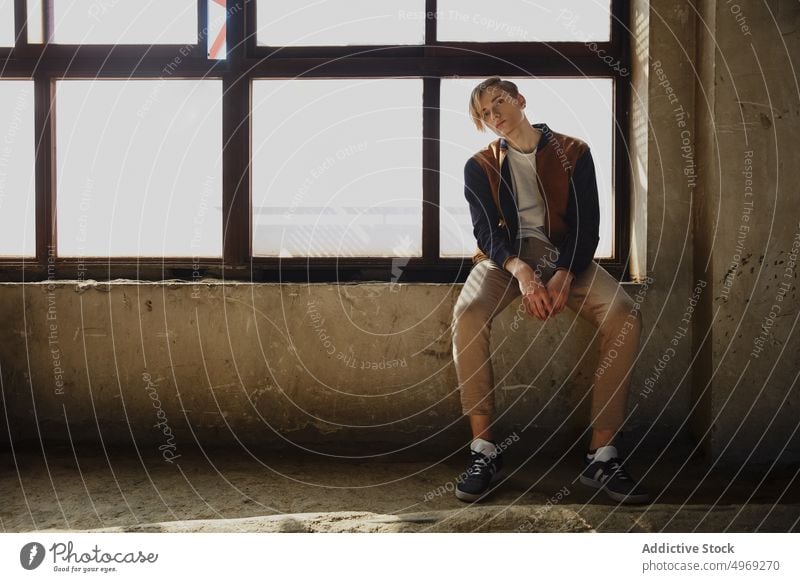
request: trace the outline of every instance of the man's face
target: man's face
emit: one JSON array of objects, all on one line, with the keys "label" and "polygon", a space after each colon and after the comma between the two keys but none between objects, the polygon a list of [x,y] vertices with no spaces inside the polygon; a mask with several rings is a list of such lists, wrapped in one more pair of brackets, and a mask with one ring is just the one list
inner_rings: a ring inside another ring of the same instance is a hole
[{"label": "man's face", "polygon": [[491,87],[484,91],[479,100],[480,104],[483,123],[497,135],[503,137],[514,131],[525,118],[524,112],[525,100],[521,93],[515,98],[506,91],[495,87]]}]

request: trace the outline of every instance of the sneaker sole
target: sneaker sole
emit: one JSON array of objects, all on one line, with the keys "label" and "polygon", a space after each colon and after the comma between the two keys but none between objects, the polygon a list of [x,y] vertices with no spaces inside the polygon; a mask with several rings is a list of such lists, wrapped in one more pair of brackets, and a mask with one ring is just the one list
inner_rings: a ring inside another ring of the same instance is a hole
[{"label": "sneaker sole", "polygon": [[588,477],[581,475],[579,480],[582,484],[595,489],[600,489],[613,500],[623,503],[636,504],[648,503],[651,497],[647,494],[629,495],[625,495],[608,490],[604,485]]},{"label": "sneaker sole", "polygon": [[493,475],[489,488],[485,492],[478,494],[474,494],[461,491],[456,486],[455,493],[456,498],[462,501],[469,502],[474,502],[479,501],[494,491],[491,486],[496,482],[502,478],[502,471]]}]

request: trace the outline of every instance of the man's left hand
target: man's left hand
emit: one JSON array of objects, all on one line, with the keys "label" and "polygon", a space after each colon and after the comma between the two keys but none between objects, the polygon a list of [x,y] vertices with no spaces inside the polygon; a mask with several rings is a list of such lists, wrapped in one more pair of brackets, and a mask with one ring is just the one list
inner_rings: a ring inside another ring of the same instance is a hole
[{"label": "man's left hand", "polygon": [[563,269],[555,272],[546,284],[546,287],[551,299],[552,309],[549,315],[554,316],[560,313],[566,304],[569,294],[574,275],[568,271]]}]

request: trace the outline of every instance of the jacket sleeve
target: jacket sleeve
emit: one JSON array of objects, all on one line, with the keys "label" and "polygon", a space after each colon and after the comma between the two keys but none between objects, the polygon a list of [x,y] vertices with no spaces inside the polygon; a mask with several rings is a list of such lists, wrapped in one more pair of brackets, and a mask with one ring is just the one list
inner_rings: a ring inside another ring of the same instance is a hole
[{"label": "jacket sleeve", "polygon": [[464,172],[465,196],[469,204],[473,227],[473,232],[479,248],[492,260],[499,266],[504,267],[506,261],[511,257],[516,256],[513,252],[505,229],[499,226],[500,214],[492,198],[488,177],[480,165],[474,158],[470,158],[465,165]]},{"label": "jacket sleeve", "polygon": [[599,229],[600,217],[597,185],[595,168],[590,149],[587,149],[577,161],[570,183],[570,188],[566,219],[568,230],[565,238],[559,246],[559,257],[556,262],[556,269],[567,269],[577,277],[592,261],[599,242]]}]

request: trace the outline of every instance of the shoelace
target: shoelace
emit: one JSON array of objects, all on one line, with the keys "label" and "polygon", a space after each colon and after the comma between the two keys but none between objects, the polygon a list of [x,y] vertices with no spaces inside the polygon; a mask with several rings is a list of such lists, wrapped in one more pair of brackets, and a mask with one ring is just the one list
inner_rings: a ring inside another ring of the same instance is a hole
[{"label": "shoelace", "polygon": [[471,465],[467,470],[468,475],[479,474],[483,470],[489,466],[490,460],[486,456],[482,455],[475,455]]},{"label": "shoelace", "polygon": [[613,458],[608,462],[611,468],[609,475],[609,478],[617,477],[618,479],[631,481],[631,479],[622,466],[623,460],[619,458]]}]

